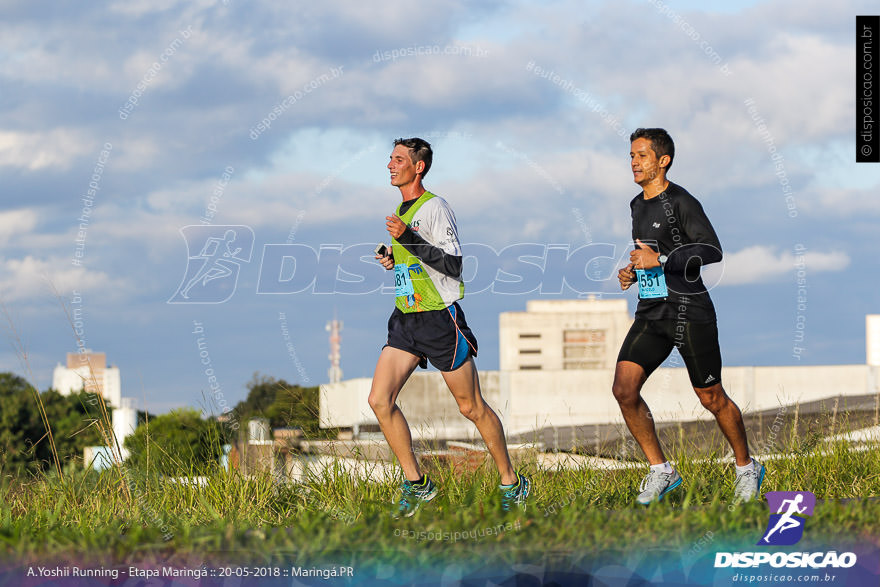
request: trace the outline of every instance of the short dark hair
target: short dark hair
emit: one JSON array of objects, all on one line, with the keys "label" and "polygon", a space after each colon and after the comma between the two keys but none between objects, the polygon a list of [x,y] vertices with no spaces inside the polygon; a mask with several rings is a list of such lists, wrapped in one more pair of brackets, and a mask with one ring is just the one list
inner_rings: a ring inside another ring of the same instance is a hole
[{"label": "short dark hair", "polygon": [[412,163],[414,164],[419,161],[423,161],[425,165],[422,175],[423,177],[427,175],[432,163],[433,154],[431,146],[428,142],[420,138],[414,137],[406,139],[399,138],[394,141],[394,147],[401,145],[409,149]]},{"label": "short dark hair", "polygon": [[658,159],[664,155],[668,155],[670,159],[669,163],[666,167],[666,172],[671,168],[675,153],[675,148],[673,140],[666,130],[662,128],[638,128],[631,134],[630,139],[631,143],[640,138],[648,139],[651,143],[651,147]]}]

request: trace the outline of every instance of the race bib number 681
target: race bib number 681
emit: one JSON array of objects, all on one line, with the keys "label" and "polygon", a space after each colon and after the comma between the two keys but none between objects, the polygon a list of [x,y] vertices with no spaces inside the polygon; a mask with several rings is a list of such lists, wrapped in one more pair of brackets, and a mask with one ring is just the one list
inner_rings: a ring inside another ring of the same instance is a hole
[{"label": "race bib number 681", "polygon": [[395,288],[395,296],[398,297],[413,295],[414,289],[408,273],[408,269],[406,263],[399,263],[394,266]]}]

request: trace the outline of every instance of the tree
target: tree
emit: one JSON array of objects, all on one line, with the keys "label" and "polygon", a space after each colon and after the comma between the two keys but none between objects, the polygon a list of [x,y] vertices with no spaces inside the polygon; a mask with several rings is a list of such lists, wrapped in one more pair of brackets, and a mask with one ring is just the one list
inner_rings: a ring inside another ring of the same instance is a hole
[{"label": "tree", "polygon": [[248,394],[245,400],[237,404],[235,408],[236,413],[251,416],[262,415],[274,402],[280,385],[289,386],[284,380],[276,380],[271,377],[254,373],[250,382],[246,384],[248,390]]},{"label": "tree", "polygon": [[[108,405],[106,419],[101,413],[99,396],[95,393],[82,392],[65,396],[52,389],[40,394],[48,419],[52,427],[55,444],[62,462],[83,457],[83,448],[90,446],[102,446],[107,444],[107,439],[112,438],[112,407]],[[51,454],[48,442],[43,440],[36,448],[35,457],[40,461],[51,462]]]},{"label": "tree", "polygon": [[222,453],[222,446],[227,441],[220,423],[213,419],[202,419],[200,412],[190,408],[171,410],[170,413],[158,416],[138,426],[134,433],[125,440],[125,446],[130,452],[128,463],[134,468],[166,475],[201,474],[206,472],[217,463]]},{"label": "tree", "polygon": [[324,436],[328,433],[319,427],[319,387],[302,387],[298,385],[288,385],[281,379],[274,403],[266,411],[266,416],[274,427],[300,427],[306,437],[319,437]]},{"label": "tree", "polygon": [[54,461],[46,429],[39,412],[38,401],[42,403],[52,430],[56,449],[62,465],[81,458],[84,447],[104,443],[96,422],[99,414],[97,394],[75,394],[64,396],[51,389],[37,395],[31,385],[21,377],[9,372],[0,374],[0,466],[5,471],[20,473],[25,471],[48,470]]},{"label": "tree", "polygon": [[[236,405],[235,414],[240,422],[245,423],[251,418],[260,417],[268,418],[272,428],[293,427],[300,427],[308,438],[335,436],[335,430],[321,429],[319,425],[319,387],[303,387],[297,384],[291,384],[282,379],[275,379],[269,376],[255,374],[247,386],[249,393],[245,400]],[[241,428],[246,429],[243,424]]]},{"label": "tree", "polygon": [[43,435],[44,430],[34,403],[34,389],[24,379],[12,373],[0,373],[0,434],[0,466],[5,470],[19,471],[32,463],[33,444]]}]

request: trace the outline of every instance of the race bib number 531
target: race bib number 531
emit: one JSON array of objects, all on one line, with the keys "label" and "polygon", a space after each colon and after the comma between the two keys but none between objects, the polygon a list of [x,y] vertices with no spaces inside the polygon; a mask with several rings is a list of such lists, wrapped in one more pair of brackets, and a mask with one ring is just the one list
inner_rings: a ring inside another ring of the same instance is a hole
[{"label": "race bib number 531", "polygon": [[662,267],[658,266],[647,270],[637,269],[636,273],[639,290],[639,297],[643,299],[664,298],[668,296],[668,292],[664,273]]}]

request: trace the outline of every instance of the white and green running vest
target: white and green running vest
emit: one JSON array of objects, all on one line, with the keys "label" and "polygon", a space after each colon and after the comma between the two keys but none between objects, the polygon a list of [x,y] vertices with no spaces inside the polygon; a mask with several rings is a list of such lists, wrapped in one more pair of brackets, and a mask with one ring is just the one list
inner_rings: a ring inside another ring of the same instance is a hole
[{"label": "white and green running vest", "polygon": [[[392,239],[392,252],[395,263],[394,271],[395,287],[395,306],[405,313],[440,310],[444,309],[464,296],[464,283],[460,276],[457,278],[446,275],[424,264],[395,239]],[[405,213],[401,215],[399,205],[396,212],[403,222],[428,243],[451,255],[462,256],[454,214],[446,201],[426,190]]]}]

